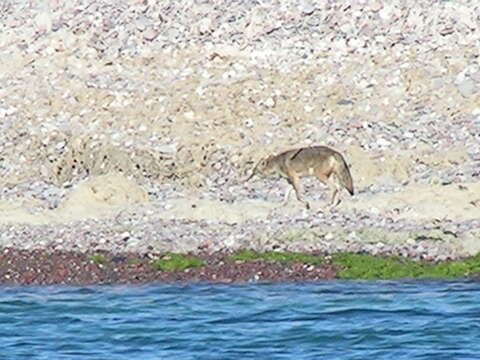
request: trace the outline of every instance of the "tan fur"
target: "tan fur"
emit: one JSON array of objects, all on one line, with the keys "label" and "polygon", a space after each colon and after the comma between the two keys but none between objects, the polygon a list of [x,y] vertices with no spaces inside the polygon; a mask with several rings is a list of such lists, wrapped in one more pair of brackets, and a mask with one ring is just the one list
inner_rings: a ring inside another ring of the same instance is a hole
[{"label": "tan fur", "polygon": [[[256,165],[251,174],[245,181],[249,180],[256,174],[266,177],[274,175],[278,175],[286,179],[292,186],[295,191],[297,199],[306,205],[308,210],[311,204],[302,197],[301,192],[300,177],[309,176],[315,176],[321,181],[329,186],[333,191],[331,203],[332,207],[337,205],[340,201],[338,197],[340,191],[342,187],[346,188],[352,196],[354,194],[354,190],[352,178],[348,167],[342,155],[336,151],[326,146],[313,146],[286,151],[278,155],[268,157],[262,160]],[[289,189],[285,196],[284,202],[287,201],[291,189]]]}]

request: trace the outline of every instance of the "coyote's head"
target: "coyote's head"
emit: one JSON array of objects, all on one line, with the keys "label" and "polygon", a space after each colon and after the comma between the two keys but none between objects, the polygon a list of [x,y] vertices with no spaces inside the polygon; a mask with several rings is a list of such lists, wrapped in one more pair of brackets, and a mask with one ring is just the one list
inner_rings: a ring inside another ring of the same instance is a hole
[{"label": "coyote's head", "polygon": [[255,166],[252,171],[250,175],[246,178],[245,182],[249,181],[253,176],[258,175],[264,177],[268,176],[274,173],[274,169],[272,165],[272,161],[273,156],[269,156],[260,160]]}]

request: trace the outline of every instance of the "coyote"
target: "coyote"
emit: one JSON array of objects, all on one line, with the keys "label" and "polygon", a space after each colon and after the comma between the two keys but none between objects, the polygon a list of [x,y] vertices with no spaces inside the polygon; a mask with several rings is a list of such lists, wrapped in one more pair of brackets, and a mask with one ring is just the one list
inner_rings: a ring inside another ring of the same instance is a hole
[{"label": "coyote", "polygon": [[[299,178],[305,176],[315,176],[321,181],[326,184],[332,189],[333,193],[330,206],[334,207],[340,203],[338,196],[343,185],[353,197],[354,194],[353,181],[348,167],[342,155],[338,152],[326,146],[313,146],[286,151],[278,155],[270,156],[259,161],[245,182],[249,181],[255,174],[265,177],[272,175],[279,175],[287,180],[295,191],[297,199],[305,205],[307,209],[310,209],[310,203],[302,197]],[[283,203],[287,202],[292,188],[289,188],[285,195]]]}]

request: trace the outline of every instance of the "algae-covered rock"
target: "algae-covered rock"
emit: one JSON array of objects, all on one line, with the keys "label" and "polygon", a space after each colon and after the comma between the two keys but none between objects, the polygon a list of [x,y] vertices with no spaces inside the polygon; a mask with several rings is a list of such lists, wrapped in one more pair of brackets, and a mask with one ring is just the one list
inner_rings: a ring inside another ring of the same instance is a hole
[{"label": "algae-covered rock", "polygon": [[198,267],[203,266],[204,262],[200,259],[195,257],[172,253],[164,254],[160,259],[154,261],[152,264],[155,269],[165,271],[174,271],[183,270],[194,267]]},{"label": "algae-covered rock", "polygon": [[347,279],[384,279],[407,278],[446,278],[461,277],[480,273],[480,256],[473,257],[460,261],[448,261],[434,264],[415,261],[406,258],[398,257],[378,257],[362,254],[342,253],[333,255],[333,264],[343,268],[337,275],[338,278]]}]

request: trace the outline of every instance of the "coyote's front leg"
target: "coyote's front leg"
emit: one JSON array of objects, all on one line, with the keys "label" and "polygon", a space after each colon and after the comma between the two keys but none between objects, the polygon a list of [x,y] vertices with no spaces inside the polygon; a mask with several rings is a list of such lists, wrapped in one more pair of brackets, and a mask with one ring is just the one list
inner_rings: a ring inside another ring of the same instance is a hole
[{"label": "coyote's front leg", "polygon": [[301,187],[298,175],[294,173],[289,173],[288,176],[287,180],[289,183],[293,188],[296,194],[297,199],[305,205],[307,209],[310,209],[310,205],[308,201],[304,199],[301,193],[302,188]]}]

